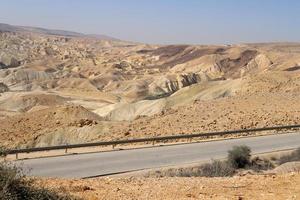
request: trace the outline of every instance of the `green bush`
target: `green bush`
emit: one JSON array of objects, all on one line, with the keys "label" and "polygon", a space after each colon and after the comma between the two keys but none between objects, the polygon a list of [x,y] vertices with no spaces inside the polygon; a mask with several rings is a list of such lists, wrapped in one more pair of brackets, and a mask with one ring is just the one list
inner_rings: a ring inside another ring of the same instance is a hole
[{"label": "green bush", "polygon": [[37,188],[33,186],[33,182],[25,177],[20,169],[10,164],[5,162],[1,162],[0,165],[0,199],[3,200],[65,200],[72,199],[71,197],[65,196],[60,196],[55,193],[55,192],[48,190],[44,188]]},{"label": "green bush", "polygon": [[287,155],[281,156],[279,159],[279,164],[283,164],[287,162],[289,162],[300,161],[300,147],[291,153]]},{"label": "green bush", "polygon": [[248,165],[250,164],[251,154],[251,149],[247,146],[234,146],[233,149],[228,151],[228,153],[227,160],[230,165],[234,168],[238,169],[239,168],[244,168]]}]

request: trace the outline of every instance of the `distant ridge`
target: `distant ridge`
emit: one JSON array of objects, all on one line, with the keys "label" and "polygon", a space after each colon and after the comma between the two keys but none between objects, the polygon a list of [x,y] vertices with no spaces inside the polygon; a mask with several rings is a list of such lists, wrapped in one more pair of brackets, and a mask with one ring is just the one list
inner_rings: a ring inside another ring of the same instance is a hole
[{"label": "distant ridge", "polygon": [[60,30],[55,30],[42,28],[36,27],[19,26],[18,28],[20,28],[25,31],[30,32],[42,34],[51,35],[63,36],[76,37],[81,37],[85,36],[84,34],[70,31]]},{"label": "distant ridge", "polygon": [[41,34],[48,35],[62,36],[69,37],[84,37],[95,38],[101,40],[106,40],[119,41],[121,40],[108,36],[99,34],[86,34],[70,31],[62,30],[58,30],[42,28],[38,27],[22,26],[16,26],[3,23],[0,23],[0,32],[25,32]]}]

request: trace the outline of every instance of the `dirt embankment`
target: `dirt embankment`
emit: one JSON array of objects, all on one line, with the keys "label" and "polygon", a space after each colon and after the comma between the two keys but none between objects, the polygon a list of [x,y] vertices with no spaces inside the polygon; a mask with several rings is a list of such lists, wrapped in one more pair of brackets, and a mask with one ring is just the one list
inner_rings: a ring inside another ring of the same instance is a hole
[{"label": "dirt embankment", "polygon": [[229,199],[233,199],[237,200],[244,199],[252,199],[271,200],[276,199],[280,200],[293,199],[299,199],[300,195],[300,174],[291,173],[283,175],[248,175],[243,177],[221,178],[134,178],[106,178],[83,180],[62,180],[56,179],[44,180],[40,180],[36,183],[64,192],[69,192],[73,195],[80,197],[86,200],[105,199],[127,199],[159,199],[163,200],[170,199],[218,199],[222,200]]},{"label": "dirt embankment", "polygon": [[73,126],[79,128],[85,126],[92,126],[96,125],[102,118],[97,115],[80,106],[57,106],[27,113],[5,118],[0,120],[0,135],[1,145],[9,147],[14,147],[20,145],[25,145],[38,139],[42,135],[46,133],[50,133],[60,128],[69,127]]}]

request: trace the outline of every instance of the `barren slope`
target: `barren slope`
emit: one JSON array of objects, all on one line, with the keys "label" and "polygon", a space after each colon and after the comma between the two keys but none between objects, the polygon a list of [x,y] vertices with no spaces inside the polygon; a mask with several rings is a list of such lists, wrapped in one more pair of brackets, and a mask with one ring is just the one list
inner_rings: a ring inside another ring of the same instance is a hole
[{"label": "barren slope", "polygon": [[286,174],[284,175],[257,175],[253,176],[249,175],[243,177],[223,178],[118,178],[106,178],[83,180],[46,180],[38,181],[38,185],[42,184],[48,187],[57,189],[60,191],[65,191],[69,192],[73,195],[80,197],[87,200],[100,199],[163,199],[221,199],[254,199],[271,200],[276,199],[280,200],[291,199],[298,199],[300,195],[300,191],[299,187],[300,181],[300,174]]},{"label": "barren slope", "polygon": [[[52,34],[46,30],[20,27],[17,31],[5,25],[0,34],[0,136],[4,144],[13,147],[20,145],[25,146],[42,146],[114,139],[200,132],[205,131],[257,127],[299,123],[299,108],[298,103],[300,89],[300,45],[295,43],[253,44],[224,46],[186,45],[145,45],[84,35]],[[62,115],[69,112],[59,108],[63,107],[78,110],[64,123],[56,125],[56,119],[44,118],[55,110]],[[71,122],[85,118],[86,112],[91,120],[97,120],[99,124],[86,128],[74,126]],[[18,124],[25,119],[29,121]]]}]

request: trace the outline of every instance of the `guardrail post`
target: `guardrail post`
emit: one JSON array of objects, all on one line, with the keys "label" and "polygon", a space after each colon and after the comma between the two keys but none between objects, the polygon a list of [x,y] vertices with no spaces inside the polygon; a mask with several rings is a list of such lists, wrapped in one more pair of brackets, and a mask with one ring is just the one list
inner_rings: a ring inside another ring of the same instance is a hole
[{"label": "guardrail post", "polygon": [[16,160],[18,160],[18,153],[16,153]]},{"label": "guardrail post", "polygon": [[112,149],[115,149],[116,145],[117,144],[113,144],[112,147]]},{"label": "guardrail post", "polygon": [[66,145],[65,150],[65,154],[69,153],[68,152],[68,142],[66,142],[65,145]]},{"label": "guardrail post", "polygon": [[153,139],[152,144],[153,147],[155,145],[155,141]]}]

